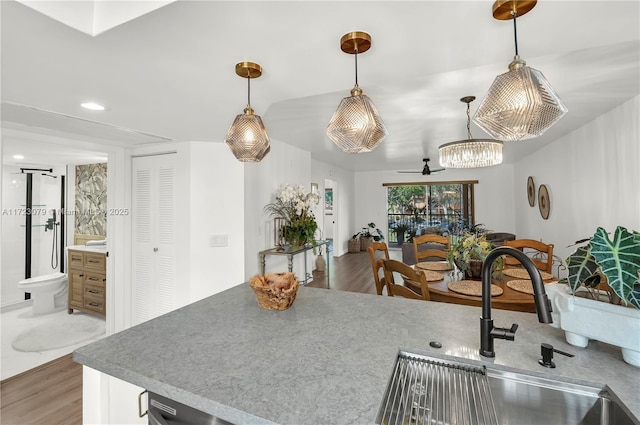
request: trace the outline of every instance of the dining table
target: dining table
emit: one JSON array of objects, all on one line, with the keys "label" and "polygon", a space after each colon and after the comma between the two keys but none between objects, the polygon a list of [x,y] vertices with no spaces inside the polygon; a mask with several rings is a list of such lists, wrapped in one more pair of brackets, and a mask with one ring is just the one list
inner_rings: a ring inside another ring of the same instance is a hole
[{"label": "dining table", "polygon": [[[432,301],[482,307],[482,299],[481,292],[476,289],[481,287],[481,281],[475,281],[465,278],[463,274],[455,268],[444,270],[448,264],[445,260],[435,262],[425,262],[416,264],[413,267],[426,273],[430,299]],[[528,312],[536,312],[535,302],[532,294],[526,292],[528,279],[521,275],[525,270],[518,268],[513,270],[505,270],[496,274],[492,279],[492,289],[495,294],[491,298],[492,308],[515,311]],[[543,279],[545,283],[558,282],[552,276],[541,272]],[[477,290],[468,293],[476,292],[472,295],[460,292],[458,288],[470,287]],[[409,281],[404,283],[415,290],[420,288],[413,287]]]}]

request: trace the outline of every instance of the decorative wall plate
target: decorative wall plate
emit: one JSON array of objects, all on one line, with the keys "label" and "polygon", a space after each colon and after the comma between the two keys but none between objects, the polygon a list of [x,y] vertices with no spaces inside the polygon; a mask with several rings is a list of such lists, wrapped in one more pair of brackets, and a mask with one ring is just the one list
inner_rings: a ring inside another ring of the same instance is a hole
[{"label": "decorative wall plate", "polygon": [[542,184],[539,188],[538,193],[538,201],[540,213],[543,219],[548,219],[550,212],[550,200],[548,191],[546,185]]},{"label": "decorative wall plate", "polygon": [[527,195],[529,204],[532,208],[535,204],[535,200],[536,196],[535,191],[535,185],[532,176],[529,176],[527,182]]}]

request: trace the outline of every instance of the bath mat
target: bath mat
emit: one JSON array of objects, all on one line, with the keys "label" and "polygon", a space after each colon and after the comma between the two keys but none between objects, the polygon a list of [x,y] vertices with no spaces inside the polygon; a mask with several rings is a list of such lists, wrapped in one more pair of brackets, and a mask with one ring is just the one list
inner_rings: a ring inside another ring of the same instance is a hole
[{"label": "bath mat", "polygon": [[65,317],[64,320],[38,325],[18,335],[12,344],[13,348],[18,351],[27,352],[38,352],[56,349],[74,345],[97,338],[105,335],[105,321],[99,318],[87,315],[72,314]]}]

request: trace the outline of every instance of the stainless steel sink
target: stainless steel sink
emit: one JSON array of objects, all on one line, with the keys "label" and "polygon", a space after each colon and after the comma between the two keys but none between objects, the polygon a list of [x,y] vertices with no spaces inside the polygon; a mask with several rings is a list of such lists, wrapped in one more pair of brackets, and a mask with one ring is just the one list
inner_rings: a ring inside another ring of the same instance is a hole
[{"label": "stainless steel sink", "polygon": [[494,368],[481,367],[461,361],[452,361],[400,351],[376,420],[377,424],[440,424],[445,425],[474,424],[513,424],[542,425],[557,424],[640,425],[638,419],[633,416],[607,386],[586,386],[519,373],[509,372]]}]

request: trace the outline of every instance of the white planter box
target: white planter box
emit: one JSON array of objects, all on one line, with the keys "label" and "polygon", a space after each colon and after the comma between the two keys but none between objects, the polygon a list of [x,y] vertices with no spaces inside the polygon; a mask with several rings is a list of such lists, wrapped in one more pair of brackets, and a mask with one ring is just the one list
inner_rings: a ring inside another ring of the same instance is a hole
[{"label": "white planter box", "polygon": [[553,311],[552,315],[553,319],[551,326],[564,330],[567,342],[573,346],[586,347],[590,338],[620,347],[624,361],[640,368],[640,310],[628,307],[620,306],[585,298],[577,297],[572,295],[568,286],[563,284],[546,284],[545,288],[548,296],[552,303]]}]

